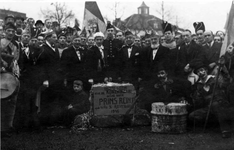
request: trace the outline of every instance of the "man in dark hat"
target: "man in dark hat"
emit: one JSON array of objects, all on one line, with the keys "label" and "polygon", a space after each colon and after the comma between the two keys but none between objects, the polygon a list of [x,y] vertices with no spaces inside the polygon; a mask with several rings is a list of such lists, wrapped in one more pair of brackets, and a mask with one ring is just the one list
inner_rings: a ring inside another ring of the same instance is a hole
[{"label": "man in dark hat", "polygon": [[112,79],[116,80],[116,67],[117,69],[116,63],[119,51],[119,50],[122,46],[122,42],[119,40],[115,38],[115,29],[113,25],[109,22],[108,21],[106,29],[107,35],[106,39],[103,41],[103,45],[105,49],[105,51],[107,55],[107,59],[106,64],[107,72],[108,76],[114,78]]},{"label": "man in dark hat", "polygon": [[193,104],[196,109],[189,115],[189,119],[198,123],[204,122],[206,118],[208,111],[210,111],[210,115],[209,118],[216,116],[219,122],[221,129],[223,138],[226,138],[231,136],[231,130],[232,132],[234,126],[230,126],[228,119],[234,121],[234,119],[233,115],[229,115],[230,113],[229,105],[230,105],[228,100],[226,99],[225,90],[228,83],[223,83],[221,84],[217,79],[216,81],[215,76],[211,75],[208,74],[208,66],[203,63],[199,61],[198,61],[195,66],[194,72],[199,76],[199,79],[194,86],[195,88],[193,96]]},{"label": "man in dark hat", "polygon": [[190,93],[190,89],[191,83],[186,80],[184,80],[176,78],[169,77],[168,71],[161,65],[158,68],[158,70],[154,77],[149,81],[143,82],[142,85],[144,89],[144,92],[141,93],[146,93],[143,102],[146,110],[150,112],[151,110],[151,104],[155,102],[163,102],[167,104],[167,103],[176,102],[181,102],[185,103],[185,99],[188,103],[190,101],[189,99]]},{"label": "man in dark hat", "polygon": [[24,18],[20,16],[16,16],[15,19],[15,23],[17,28],[21,28],[22,30],[22,25],[24,21]]},{"label": "man in dark hat", "polygon": [[14,24],[15,22],[15,17],[12,15],[7,15],[5,18],[5,24],[6,24],[10,22]]},{"label": "man in dark hat", "polygon": [[204,37],[205,27],[204,23],[202,22],[194,22],[193,25],[195,29],[195,32],[197,36],[197,44],[202,45],[205,43]]},{"label": "man in dark hat", "polygon": [[165,62],[165,66],[167,69],[169,73],[169,75],[174,76],[180,77],[183,73],[183,68],[180,61],[180,51],[179,51],[175,41],[174,38],[173,33],[172,26],[171,24],[167,22],[163,22],[162,26],[163,28],[165,40],[165,41],[166,42],[161,45],[170,49],[170,51],[168,51],[167,57]]}]

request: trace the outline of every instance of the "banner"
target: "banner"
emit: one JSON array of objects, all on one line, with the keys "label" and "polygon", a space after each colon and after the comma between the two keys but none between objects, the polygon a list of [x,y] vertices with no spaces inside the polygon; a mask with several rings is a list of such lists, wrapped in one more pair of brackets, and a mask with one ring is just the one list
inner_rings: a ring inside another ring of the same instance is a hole
[{"label": "banner", "polygon": [[226,49],[230,43],[231,44],[233,41],[234,43],[234,1],[232,1],[232,3],[230,11],[228,15],[227,20],[225,25],[225,29],[226,31],[225,36],[221,50],[220,55],[221,56],[225,54],[226,50]]},{"label": "banner", "polygon": [[87,36],[92,35],[95,33],[100,31],[104,33],[106,29],[105,21],[104,20],[102,15],[96,2],[95,1],[91,1],[89,2],[85,2],[85,7],[84,14],[83,25],[82,29],[85,29],[87,34]]}]

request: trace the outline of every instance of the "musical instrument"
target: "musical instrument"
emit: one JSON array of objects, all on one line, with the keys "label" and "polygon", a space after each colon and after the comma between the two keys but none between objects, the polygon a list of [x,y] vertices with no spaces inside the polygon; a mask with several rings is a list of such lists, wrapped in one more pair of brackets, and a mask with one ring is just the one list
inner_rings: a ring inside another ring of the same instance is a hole
[{"label": "musical instrument", "polygon": [[19,85],[19,80],[12,74],[8,72],[1,72],[1,99],[4,100],[2,99],[7,99],[11,97],[14,93]]},{"label": "musical instrument", "polygon": [[152,117],[152,132],[167,133],[182,133],[186,132],[187,120],[187,113],[186,104],[180,103],[170,103],[166,105],[162,102],[158,102],[156,103],[152,103],[152,109],[151,113]]}]

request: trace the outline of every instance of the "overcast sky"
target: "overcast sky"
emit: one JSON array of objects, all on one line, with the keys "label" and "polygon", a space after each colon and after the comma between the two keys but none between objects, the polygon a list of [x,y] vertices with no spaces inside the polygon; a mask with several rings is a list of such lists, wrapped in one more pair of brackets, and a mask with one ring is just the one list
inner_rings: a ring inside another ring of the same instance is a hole
[{"label": "overcast sky", "polygon": [[[227,15],[230,10],[232,0],[164,0],[164,6],[165,12],[170,12],[170,19],[169,21],[175,24],[177,17],[177,22],[180,27],[187,28],[193,31],[194,33],[193,22],[202,21],[205,23],[206,29],[214,31],[220,30],[224,30],[224,26],[226,21]],[[50,8],[52,9],[51,3],[56,2],[57,1],[48,0],[0,0],[1,3],[0,8],[27,13],[27,17],[32,17],[36,20],[43,19],[42,15],[40,13],[40,9]],[[137,14],[137,8],[142,4],[143,0],[118,0],[114,1],[106,0],[97,0],[97,3],[102,14],[102,15],[112,21],[115,18],[113,9],[116,1],[118,5],[117,10],[117,17],[119,17],[123,20],[133,14]],[[72,10],[75,14],[77,19],[82,23],[84,12],[85,0],[65,0],[56,0],[59,2],[65,2],[68,8]],[[161,8],[162,0],[144,0],[145,4],[150,7],[150,14],[161,18],[160,12]],[[167,19],[167,17],[164,18]]]}]

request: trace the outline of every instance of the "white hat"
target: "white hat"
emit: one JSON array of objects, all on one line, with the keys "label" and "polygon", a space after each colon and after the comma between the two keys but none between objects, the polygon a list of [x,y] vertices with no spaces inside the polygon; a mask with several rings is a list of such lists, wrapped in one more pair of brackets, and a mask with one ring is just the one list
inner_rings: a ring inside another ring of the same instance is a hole
[{"label": "white hat", "polygon": [[104,39],[104,34],[102,32],[98,32],[94,34],[94,38],[99,37],[103,37]]}]

